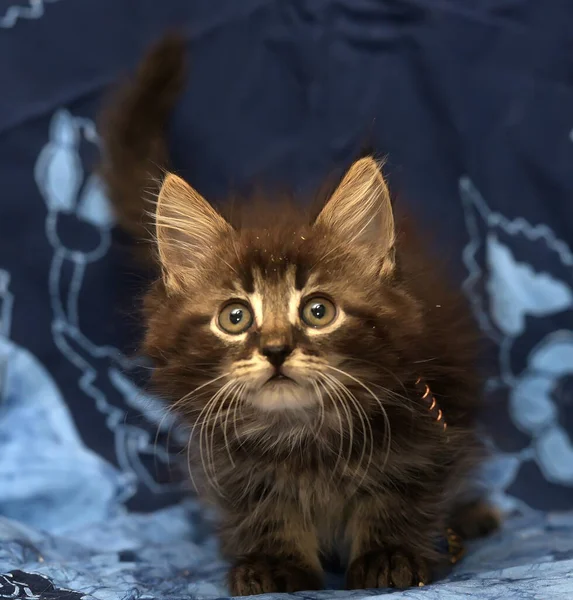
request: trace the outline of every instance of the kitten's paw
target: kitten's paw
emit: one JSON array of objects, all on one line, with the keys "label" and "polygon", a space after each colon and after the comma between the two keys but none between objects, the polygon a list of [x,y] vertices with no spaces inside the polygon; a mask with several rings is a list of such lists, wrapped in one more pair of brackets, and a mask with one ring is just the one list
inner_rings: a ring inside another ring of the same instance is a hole
[{"label": "kitten's paw", "polygon": [[486,536],[494,532],[500,527],[501,521],[501,516],[498,510],[483,500],[481,500],[458,507],[454,512],[450,525],[453,531],[463,539],[469,540]]},{"label": "kitten's paw", "polygon": [[229,584],[232,596],[244,596],[271,593],[291,593],[301,591],[317,590],[322,589],[322,579],[320,574],[292,560],[281,558],[273,558],[256,556],[246,558],[237,563],[231,570],[229,574]]},{"label": "kitten's paw", "polygon": [[431,571],[428,563],[423,559],[416,559],[407,553],[399,550],[392,551],[388,550],[376,550],[367,553],[354,560],[347,571],[346,584],[347,589],[371,589],[392,587],[403,589],[414,586],[425,585],[431,581]]}]

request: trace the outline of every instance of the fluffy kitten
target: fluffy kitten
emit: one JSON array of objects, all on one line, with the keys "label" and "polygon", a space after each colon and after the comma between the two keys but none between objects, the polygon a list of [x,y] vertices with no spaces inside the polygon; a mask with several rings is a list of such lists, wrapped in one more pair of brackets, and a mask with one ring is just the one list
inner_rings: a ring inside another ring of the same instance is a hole
[{"label": "fluffy kitten", "polygon": [[[445,558],[439,544],[452,524],[463,537],[485,533],[496,526],[496,515],[481,502],[461,505],[469,474],[479,456],[473,421],[481,390],[474,366],[475,339],[462,300],[440,282],[434,266],[395,219],[388,189],[377,162],[367,155],[353,163],[317,215],[270,202],[233,211],[232,218],[224,218],[190,185],[171,173],[164,178],[151,219],[158,277],[145,298],[145,353],[155,361],[153,378],[157,388],[192,426],[190,449],[191,472],[202,495],[219,507],[222,551],[232,564],[229,580],[234,595],[318,589],[323,585],[321,557],[333,550],[341,551],[348,562],[348,588],[405,587],[430,582],[433,569]],[[183,46],[170,38],[156,47],[108,114],[105,129],[107,160],[104,169],[111,197],[124,226],[147,240],[143,197],[152,165],[165,162],[164,128],[183,79]]]}]

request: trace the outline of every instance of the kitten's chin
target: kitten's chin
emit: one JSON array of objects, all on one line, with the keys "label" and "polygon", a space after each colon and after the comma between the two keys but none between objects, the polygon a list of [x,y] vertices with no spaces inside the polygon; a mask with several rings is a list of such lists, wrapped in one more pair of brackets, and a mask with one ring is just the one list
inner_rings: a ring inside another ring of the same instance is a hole
[{"label": "kitten's chin", "polygon": [[318,405],[318,399],[312,390],[303,387],[291,380],[287,379],[271,379],[261,388],[249,396],[249,402],[255,407],[260,410],[268,412],[293,411],[301,411],[313,408]]}]

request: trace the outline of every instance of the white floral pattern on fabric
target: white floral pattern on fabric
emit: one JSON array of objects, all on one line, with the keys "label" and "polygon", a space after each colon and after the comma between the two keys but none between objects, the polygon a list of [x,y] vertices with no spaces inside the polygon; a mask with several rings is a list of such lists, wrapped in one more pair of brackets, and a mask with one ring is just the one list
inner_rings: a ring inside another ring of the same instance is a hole
[{"label": "white floral pattern on fabric", "polygon": [[[543,224],[533,225],[522,218],[510,219],[490,209],[470,178],[461,178],[460,191],[470,240],[462,255],[469,274],[463,285],[482,329],[498,347],[498,376],[489,381],[490,390],[501,390],[508,395],[508,410],[511,421],[518,430],[530,436],[530,443],[520,451],[513,453],[497,453],[488,472],[493,479],[498,501],[508,509],[525,505],[504,492],[515,482],[523,463],[535,462],[546,480],[553,484],[573,488],[573,443],[563,423],[561,411],[565,398],[558,398],[566,378],[573,376],[573,330],[559,329],[546,335],[531,349],[526,340],[534,335],[534,322],[539,319],[550,319],[552,323],[570,322],[573,311],[573,254],[565,242],[557,237],[552,229]],[[528,256],[537,256],[545,265],[540,268],[516,258],[525,245]]]}]

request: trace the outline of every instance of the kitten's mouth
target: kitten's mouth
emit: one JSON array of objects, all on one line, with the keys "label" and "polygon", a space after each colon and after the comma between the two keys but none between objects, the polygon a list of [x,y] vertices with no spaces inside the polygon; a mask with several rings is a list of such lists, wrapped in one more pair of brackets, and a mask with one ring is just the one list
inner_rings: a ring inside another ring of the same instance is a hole
[{"label": "kitten's mouth", "polygon": [[280,371],[276,371],[272,376],[268,377],[264,383],[249,395],[249,401],[257,408],[267,412],[273,412],[277,414],[284,412],[291,414],[296,412],[303,415],[306,420],[307,410],[316,406],[317,402],[316,396],[299,382]]},{"label": "kitten's mouth", "polygon": [[268,379],[266,383],[290,382],[294,381],[289,377],[287,376],[282,373],[278,372],[273,375]]}]

